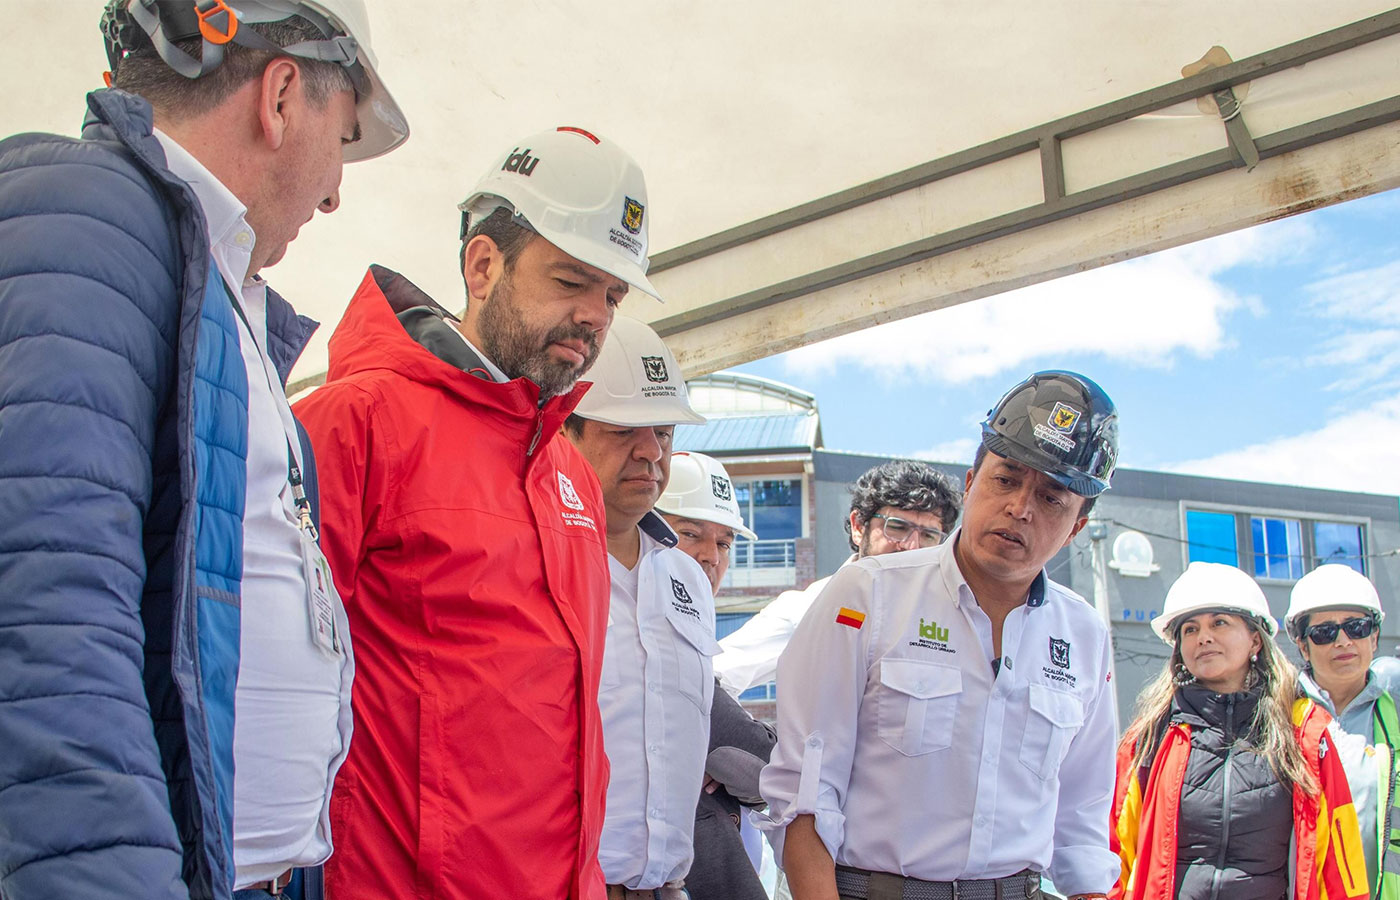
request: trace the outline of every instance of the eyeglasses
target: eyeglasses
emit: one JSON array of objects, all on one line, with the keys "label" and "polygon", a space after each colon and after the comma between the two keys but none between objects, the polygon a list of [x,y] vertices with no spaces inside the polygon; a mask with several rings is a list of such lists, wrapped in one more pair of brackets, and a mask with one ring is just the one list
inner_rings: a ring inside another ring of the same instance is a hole
[{"label": "eyeglasses", "polygon": [[1336,641],[1341,630],[1354,640],[1360,640],[1370,636],[1374,630],[1376,624],[1373,618],[1365,617],[1348,619],[1340,623],[1332,622],[1315,624],[1306,629],[1305,634],[1312,643],[1319,646],[1327,645]]},{"label": "eyeglasses", "polygon": [[919,547],[925,547],[936,546],[942,542],[945,536],[941,530],[936,528],[920,526],[908,520],[902,518],[880,514],[872,515],[871,519],[882,519],[885,536],[895,543],[904,543],[916,532],[919,537]]}]

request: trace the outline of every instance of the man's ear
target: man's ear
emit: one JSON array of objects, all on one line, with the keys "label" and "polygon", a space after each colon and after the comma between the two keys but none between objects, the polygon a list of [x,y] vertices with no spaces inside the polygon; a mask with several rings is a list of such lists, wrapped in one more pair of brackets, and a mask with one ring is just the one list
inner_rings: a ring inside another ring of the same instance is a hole
[{"label": "man's ear", "polygon": [[864,526],[860,521],[858,511],[852,510],[849,515],[851,534],[852,539],[859,548],[863,537]]},{"label": "man's ear", "polygon": [[1072,540],[1080,533],[1087,523],[1088,517],[1080,517],[1076,522],[1063,544],[1061,549],[1069,545]]},{"label": "man's ear", "polygon": [[279,150],[285,143],[289,127],[299,114],[298,104],[304,103],[303,84],[299,67],[294,61],[286,57],[277,57],[266,66],[260,79],[257,83],[258,121],[261,128],[261,136],[269,150]]},{"label": "man's ear", "polygon": [[[504,267],[503,256],[494,241],[489,237],[479,234],[469,240],[463,254],[463,278],[471,300],[483,300],[499,278]],[[467,313],[470,317],[476,304],[469,302]]]}]

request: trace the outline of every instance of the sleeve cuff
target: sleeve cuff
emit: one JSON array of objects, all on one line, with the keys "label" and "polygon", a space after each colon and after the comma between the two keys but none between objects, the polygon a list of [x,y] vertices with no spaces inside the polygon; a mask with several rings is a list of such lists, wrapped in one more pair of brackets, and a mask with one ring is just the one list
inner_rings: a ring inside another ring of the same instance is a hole
[{"label": "sleeve cuff", "polygon": [[1108,893],[1121,873],[1121,860],[1111,851],[1106,848],[1087,846],[1055,848],[1049,874],[1058,892],[1068,897],[1078,894]]}]

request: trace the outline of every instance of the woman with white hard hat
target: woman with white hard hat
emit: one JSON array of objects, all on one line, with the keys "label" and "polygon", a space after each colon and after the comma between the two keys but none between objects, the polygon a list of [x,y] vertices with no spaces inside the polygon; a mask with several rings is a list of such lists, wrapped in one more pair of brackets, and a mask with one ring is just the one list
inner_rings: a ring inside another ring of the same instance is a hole
[{"label": "woman with white hard hat", "polygon": [[1277,628],[1262,590],[1250,576],[1234,566],[1193,562],[1169,589],[1162,612],[1151,627],[1172,649],[1162,673],[1142,693],[1136,718],[1120,743],[1110,841],[1124,864],[1111,898],[1203,900],[1273,900],[1367,896],[1356,818],[1344,772],[1325,735],[1332,719],[1323,707],[1297,694],[1296,672],[1272,641]]},{"label": "woman with white hard hat", "polygon": [[1392,657],[1375,658],[1384,614],[1376,588],[1367,577],[1345,565],[1327,564],[1314,569],[1294,585],[1285,622],[1289,636],[1296,642],[1306,666],[1298,678],[1300,690],[1335,717],[1339,755],[1346,770],[1360,822],[1368,879],[1373,897],[1400,900],[1400,814],[1379,815],[1379,810],[1391,810],[1396,803],[1396,750],[1400,745],[1400,728],[1393,691],[1400,685],[1400,661]]}]

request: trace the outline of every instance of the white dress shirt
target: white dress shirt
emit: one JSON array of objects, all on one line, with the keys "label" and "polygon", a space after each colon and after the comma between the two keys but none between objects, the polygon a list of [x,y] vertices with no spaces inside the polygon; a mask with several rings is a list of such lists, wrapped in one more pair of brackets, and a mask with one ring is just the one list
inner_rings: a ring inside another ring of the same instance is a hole
[{"label": "white dress shirt", "polygon": [[348,641],[348,623],[341,608],[335,611],[344,652],[332,659],[313,643],[298,519],[288,481],[288,444],[301,464],[301,448],[290,409],[273,364],[267,355],[266,284],[247,275],[256,238],[245,217],[247,208],[211,173],[168,135],[155,131],[165,151],[169,170],[192,187],[206,218],[214,263],[241,305],[256,335],[234,314],[248,384],[248,438],[244,516],[240,664],[235,696],[234,759],[234,835],[235,889],[269,880],[295,866],[319,865],[330,856],[329,798],[334,776],[348,750],[351,727],[350,691],[353,671]]},{"label": "white dress shirt", "polygon": [[[755,686],[775,680],[778,660],[802,619],[830,580],[828,576],[812,582],[807,588],[782,592],[740,628],[720,641],[721,652],[714,660],[714,669],[721,686],[734,697]],[[854,553],[842,565],[848,565],[856,560]]]},{"label": "white dress shirt", "polygon": [[598,858],[607,883],[648,891],[684,878],[693,860],[693,831],[696,803],[703,784],[714,685],[711,658],[719,649],[714,637],[714,605],[709,581],[696,561],[675,547],[676,537],[659,516],[650,512],[640,525],[641,548],[636,567],[629,569],[610,556],[611,590],[609,618],[599,698],[606,751],[612,768]]},{"label": "white dress shirt", "polygon": [[1003,622],[1001,672],[994,675],[991,621],[973,596],[953,556],[958,533],[938,547],[870,557],[839,570],[802,622],[778,665],[778,745],[761,778],[761,791],[771,810],[763,827],[771,833],[780,856],[783,830],[797,815],[814,814],[817,832],[838,864],[936,881],[1005,877],[1027,868],[1047,872],[1065,895],[1107,891],[1119,873],[1119,860],[1108,850],[1108,817],[1114,783],[1115,728],[1108,680],[1111,648],[1106,627],[1091,605],[1039,575],[1025,604],[1011,611]]}]

